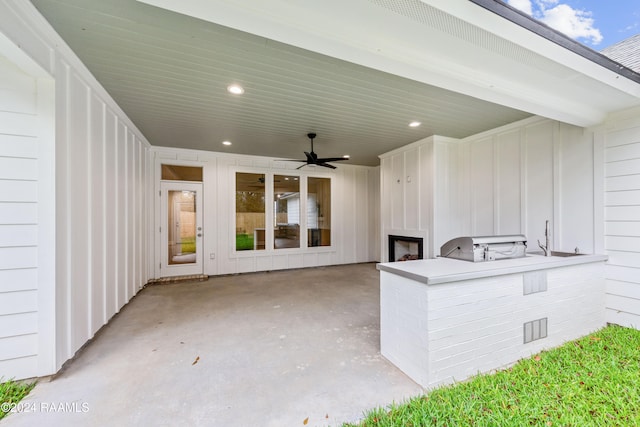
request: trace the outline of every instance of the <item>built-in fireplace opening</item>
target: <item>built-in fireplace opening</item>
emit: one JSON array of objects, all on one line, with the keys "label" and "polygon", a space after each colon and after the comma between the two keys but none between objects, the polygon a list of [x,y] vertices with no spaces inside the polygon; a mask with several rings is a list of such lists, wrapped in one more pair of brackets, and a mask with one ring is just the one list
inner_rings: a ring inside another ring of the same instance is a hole
[{"label": "built-in fireplace opening", "polygon": [[423,259],[423,238],[415,237],[393,235],[389,235],[388,237],[389,259],[388,257],[389,262],[414,260]]}]

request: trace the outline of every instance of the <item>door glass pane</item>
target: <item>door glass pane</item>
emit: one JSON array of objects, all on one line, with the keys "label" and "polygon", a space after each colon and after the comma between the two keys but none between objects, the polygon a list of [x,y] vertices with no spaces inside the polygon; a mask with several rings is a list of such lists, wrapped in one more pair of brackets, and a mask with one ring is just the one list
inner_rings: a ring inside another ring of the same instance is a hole
[{"label": "door glass pane", "polygon": [[331,246],[331,184],[329,178],[318,178],[308,177],[307,213],[308,247],[320,246]]},{"label": "door glass pane", "polygon": [[196,191],[182,191],[170,190],[168,193],[168,258],[167,262],[169,265],[195,263],[196,259]]},{"label": "door glass pane", "polygon": [[274,249],[287,248],[300,248],[300,193],[299,178],[295,176],[274,175],[274,217],[275,221],[274,232]]},{"label": "door glass pane", "polygon": [[265,250],[265,211],[265,175],[252,173],[236,173],[236,251],[253,250]]}]

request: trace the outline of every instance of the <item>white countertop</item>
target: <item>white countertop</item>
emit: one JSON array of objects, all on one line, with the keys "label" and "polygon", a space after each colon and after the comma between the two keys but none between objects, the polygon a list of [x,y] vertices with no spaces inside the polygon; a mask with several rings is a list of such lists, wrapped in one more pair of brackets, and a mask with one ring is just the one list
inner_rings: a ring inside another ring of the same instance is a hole
[{"label": "white countertop", "polygon": [[404,277],[426,284],[438,284],[487,277],[563,267],[567,266],[606,261],[608,256],[595,254],[564,257],[552,256],[548,257],[534,254],[527,254],[527,256],[520,258],[480,262],[473,262],[448,258],[440,258],[399,262],[383,263],[377,264],[377,269]]}]

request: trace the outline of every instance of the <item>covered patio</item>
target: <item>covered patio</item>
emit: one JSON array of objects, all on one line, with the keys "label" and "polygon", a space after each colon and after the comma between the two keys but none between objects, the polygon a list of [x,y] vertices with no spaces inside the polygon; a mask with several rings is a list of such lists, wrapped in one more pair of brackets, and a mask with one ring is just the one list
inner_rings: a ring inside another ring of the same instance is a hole
[{"label": "covered patio", "polygon": [[207,280],[147,286],[50,381],[42,380],[22,403],[26,411],[9,415],[0,424],[15,426],[51,425],[79,426],[96,425],[137,425],[304,426],[336,425],[359,419],[365,410],[420,394],[422,389],[379,354],[379,274],[373,263],[213,277]]},{"label": "covered patio", "polygon": [[[424,258],[436,257],[442,244],[458,236],[525,235],[532,243],[544,236],[542,225],[549,220],[553,250],[608,255],[604,301],[606,322],[637,328],[639,323],[640,213],[640,74],[552,32],[498,0],[319,2],[292,9],[291,2],[119,0],[6,0],[0,3],[0,72],[7,95],[0,113],[0,342],[0,376],[19,379],[58,376],[38,386],[26,403],[68,405],[80,412],[33,411],[8,417],[15,424],[168,424],[264,425],[333,424],[357,418],[364,409],[398,400],[420,389],[379,356],[377,274],[370,262],[387,260],[389,235],[424,239]],[[170,238],[169,226],[183,230],[167,213],[170,190],[196,196],[191,208],[172,211],[204,214],[194,233],[177,242]],[[350,156],[338,168],[298,167],[310,133],[320,135],[318,151],[323,156]],[[284,206],[278,212],[279,176],[299,181],[300,215],[283,218]],[[252,174],[258,209],[238,209],[238,181]],[[145,287],[148,283],[184,275],[219,277],[205,282]],[[197,168],[201,179],[162,177],[162,166]],[[242,226],[240,215],[260,213],[262,225]],[[248,90],[240,98],[228,90],[239,82]],[[326,182],[322,198],[311,180]],[[193,270],[177,272],[197,255]]]}]

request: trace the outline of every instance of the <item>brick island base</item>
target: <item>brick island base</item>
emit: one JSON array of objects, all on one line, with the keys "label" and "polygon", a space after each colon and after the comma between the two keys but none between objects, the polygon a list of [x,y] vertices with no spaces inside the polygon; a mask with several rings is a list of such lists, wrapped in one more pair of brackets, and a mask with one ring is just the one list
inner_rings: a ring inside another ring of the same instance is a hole
[{"label": "brick island base", "polygon": [[523,258],[476,263],[444,258],[394,263],[377,264],[380,271],[381,336],[381,353],[421,386],[430,389],[439,385],[462,381],[476,374],[503,368],[544,349],[552,348],[605,326],[605,304],[604,255],[582,255],[564,258],[528,255]]}]

